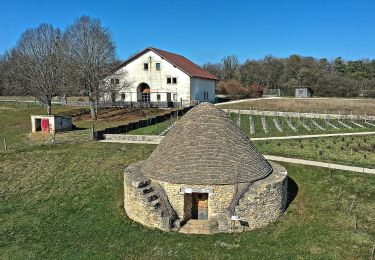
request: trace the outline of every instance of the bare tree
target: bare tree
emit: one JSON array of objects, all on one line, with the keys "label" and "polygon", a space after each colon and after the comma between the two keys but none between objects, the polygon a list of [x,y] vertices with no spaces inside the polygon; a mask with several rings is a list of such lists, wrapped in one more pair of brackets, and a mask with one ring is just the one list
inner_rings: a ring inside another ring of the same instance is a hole
[{"label": "bare tree", "polygon": [[[106,100],[110,100],[113,104],[114,103],[118,100],[120,96],[120,92],[123,91],[127,93],[131,92],[129,88],[135,83],[133,81],[129,80],[127,71],[122,71],[120,72],[116,72],[107,77],[106,77],[102,80],[100,84],[100,88],[104,96],[105,95],[106,96]],[[117,67],[119,65],[113,65]]]},{"label": "bare tree", "polygon": [[111,67],[116,58],[115,53],[115,47],[110,32],[102,26],[100,20],[91,18],[88,16],[82,16],[77,19],[73,25],[69,26],[64,34],[64,41],[66,44],[66,55],[70,61],[70,65],[73,67],[73,71],[77,74],[77,78],[85,93],[89,99],[91,114],[93,120],[97,120],[98,103],[100,98],[103,94],[103,90],[101,88],[101,79],[110,71]]},{"label": "bare tree", "polygon": [[233,55],[231,55],[223,58],[222,63],[223,65],[222,70],[223,76],[223,80],[226,81],[233,79],[237,79],[238,73],[239,67],[240,69],[240,64],[238,59],[237,56]]},{"label": "bare tree", "polygon": [[15,48],[11,50],[11,71],[13,78],[18,82],[15,85],[20,94],[28,94],[37,98],[46,108],[48,116],[51,114],[51,99],[58,93],[61,86],[61,31],[48,24],[41,24],[39,27],[26,30],[21,36]]},{"label": "bare tree", "polygon": [[7,87],[7,83],[8,71],[9,63],[8,56],[5,54],[1,55],[0,56],[0,95],[4,95],[5,92]]}]

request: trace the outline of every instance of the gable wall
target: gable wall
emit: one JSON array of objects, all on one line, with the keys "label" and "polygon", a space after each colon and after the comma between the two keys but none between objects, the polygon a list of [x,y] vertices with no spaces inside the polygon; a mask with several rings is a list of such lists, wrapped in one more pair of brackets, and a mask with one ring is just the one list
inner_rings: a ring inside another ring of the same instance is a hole
[{"label": "gable wall", "polygon": [[[214,102],[215,100],[215,89],[216,81],[214,80],[205,79],[197,78],[192,78],[191,81],[191,98],[194,100],[198,100],[202,102],[204,101],[207,102]],[[204,99],[204,92],[208,92],[208,99]]]},{"label": "gable wall", "polygon": [[[151,94],[151,102],[157,102],[157,96],[156,92],[160,92],[161,101],[165,103],[167,95],[166,92],[172,93],[172,102],[173,100],[173,94],[177,92],[177,97],[176,101],[180,101],[180,97],[184,100],[190,100],[190,77],[167,61],[163,59],[158,55],[151,51],[149,51],[131,62],[114,73],[113,78],[119,78],[121,86],[126,82],[130,82],[130,87],[121,89],[120,92],[125,93],[125,101],[137,101],[137,88],[140,83],[146,83],[150,86]],[[167,77],[177,77],[177,84],[167,84]],[[161,63],[161,71],[156,70],[156,63]],[[144,63],[148,63],[149,67],[148,71],[144,71]],[[120,100],[120,96],[116,98]],[[149,59],[151,56],[151,63]]]}]

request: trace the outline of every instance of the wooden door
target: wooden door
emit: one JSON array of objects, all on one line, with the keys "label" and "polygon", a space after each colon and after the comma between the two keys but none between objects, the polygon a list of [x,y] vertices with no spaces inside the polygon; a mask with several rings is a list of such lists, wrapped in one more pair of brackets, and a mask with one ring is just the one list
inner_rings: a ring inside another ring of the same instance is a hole
[{"label": "wooden door", "polygon": [[205,220],[208,219],[208,194],[206,193],[193,193],[192,208],[192,218],[195,219]]},{"label": "wooden door", "polygon": [[41,120],[41,124],[42,130],[43,131],[48,133],[49,131],[49,119],[44,118]]}]

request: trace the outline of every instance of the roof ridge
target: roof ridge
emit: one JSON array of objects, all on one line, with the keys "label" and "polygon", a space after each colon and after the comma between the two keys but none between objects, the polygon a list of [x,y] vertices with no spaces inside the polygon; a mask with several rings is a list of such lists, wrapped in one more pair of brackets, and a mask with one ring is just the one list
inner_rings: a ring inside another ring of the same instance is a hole
[{"label": "roof ridge", "polygon": [[152,51],[163,58],[186,74],[190,77],[203,78],[205,79],[218,80],[218,78],[207,71],[192,61],[182,55],[174,53],[153,47],[148,47],[133,55],[126,60],[110,72],[113,73],[117,71],[148,51]]}]

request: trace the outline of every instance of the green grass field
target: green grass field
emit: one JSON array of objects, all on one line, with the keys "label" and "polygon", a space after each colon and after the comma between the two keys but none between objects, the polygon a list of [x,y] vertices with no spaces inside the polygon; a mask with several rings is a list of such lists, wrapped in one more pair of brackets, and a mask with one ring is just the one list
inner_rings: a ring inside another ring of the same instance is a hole
[{"label": "green grass field", "polygon": [[[238,259],[290,259],[301,258],[324,259],[368,259],[375,241],[375,176],[311,167],[283,164],[287,168],[290,179],[290,195],[293,199],[283,216],[276,222],[264,228],[250,232],[235,234],[220,234],[208,236],[188,235],[172,232],[168,233],[143,227],[127,218],[123,208],[123,172],[126,166],[134,162],[147,158],[156,146],[146,145],[98,143],[84,140],[54,145],[28,141],[28,134],[30,127],[29,115],[38,112],[38,108],[12,107],[0,107],[0,120],[8,124],[0,124],[0,136],[9,140],[10,146],[8,151],[0,150],[0,259],[34,259],[39,258],[56,259],[78,258],[87,259]],[[58,107],[63,112],[71,113],[73,108]]]}]

